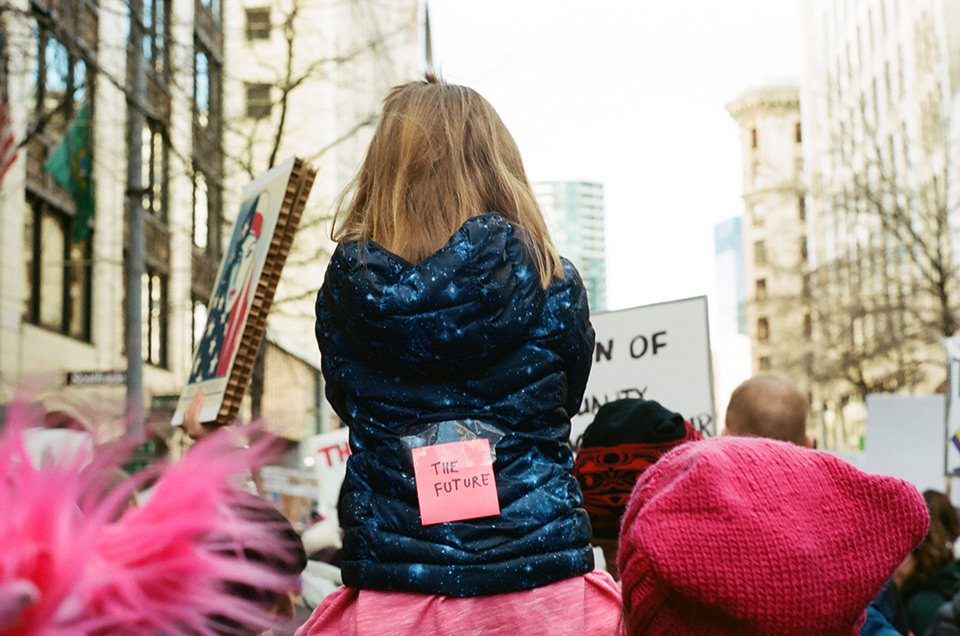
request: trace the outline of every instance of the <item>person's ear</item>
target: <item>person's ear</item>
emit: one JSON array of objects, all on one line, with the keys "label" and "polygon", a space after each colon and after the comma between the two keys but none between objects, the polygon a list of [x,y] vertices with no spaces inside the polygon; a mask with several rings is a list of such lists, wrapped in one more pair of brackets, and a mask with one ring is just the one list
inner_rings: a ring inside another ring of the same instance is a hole
[{"label": "person's ear", "polygon": [[810,437],[809,435],[805,435],[804,442],[804,447],[811,449],[815,449],[816,445],[815,440]]}]

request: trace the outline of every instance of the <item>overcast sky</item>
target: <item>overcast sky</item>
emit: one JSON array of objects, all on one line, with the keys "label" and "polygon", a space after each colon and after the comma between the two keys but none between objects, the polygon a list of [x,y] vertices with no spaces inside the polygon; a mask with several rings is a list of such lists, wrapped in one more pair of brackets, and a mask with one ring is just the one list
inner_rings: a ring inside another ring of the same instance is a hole
[{"label": "overcast sky", "polygon": [[435,62],[447,80],[472,86],[491,101],[517,140],[531,180],[592,180],[605,184],[609,309],[620,308],[714,293],[713,228],[716,223],[742,213],[742,178],[738,127],[724,106],[745,90],[765,82],[800,78],[802,54],[801,0],[672,0],[665,2],[630,0],[429,0]]}]

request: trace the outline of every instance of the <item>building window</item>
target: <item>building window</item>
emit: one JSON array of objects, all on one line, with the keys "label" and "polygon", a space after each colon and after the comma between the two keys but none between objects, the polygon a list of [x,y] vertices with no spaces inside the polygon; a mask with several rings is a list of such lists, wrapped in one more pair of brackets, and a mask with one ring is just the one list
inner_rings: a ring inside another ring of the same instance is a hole
[{"label": "building window", "polygon": [[162,367],[167,367],[167,277],[147,266],[142,279],[142,310],[143,314],[142,329],[142,352],[144,362]]},{"label": "building window", "polygon": [[167,179],[169,155],[168,144],[163,126],[159,121],[149,117],[145,119],[142,134],[142,184],[144,189],[143,202],[143,208],[145,212],[161,220],[166,220],[167,208]]},{"label": "building window", "polygon": [[807,237],[803,236],[800,240],[800,259],[801,263],[807,263],[808,259],[808,246]]},{"label": "building window", "polygon": [[760,226],[764,225],[766,213],[766,207],[764,203],[755,203],[751,208],[751,214],[754,226]]},{"label": "building window", "polygon": [[270,84],[264,83],[246,83],[246,115],[251,118],[258,119],[264,118],[269,116],[271,111],[271,88]]},{"label": "building window", "polygon": [[806,210],[805,197],[802,193],[798,197],[798,218],[801,222],[806,220]]},{"label": "building window", "polygon": [[69,123],[80,109],[81,105],[87,98],[87,68],[85,62],[76,57],[74,49],[70,49],[54,37],[52,33],[41,27],[38,34],[38,49],[32,72],[34,90],[29,107],[30,113],[30,125],[49,139],[58,142],[64,137]]},{"label": "building window", "polygon": [[759,240],[754,243],[754,257],[756,265],[763,265],[767,264],[767,256],[765,244],[765,240]]},{"label": "building window", "polygon": [[221,217],[219,208],[220,190],[207,176],[205,172],[195,165],[192,177],[192,200],[191,233],[194,246],[216,257],[220,256]]},{"label": "building window", "polygon": [[197,0],[198,11],[194,22],[193,59],[193,152],[190,229],[193,246],[205,254],[202,278],[206,277],[210,258],[219,259],[222,248],[222,215],[220,208],[222,202],[224,107],[223,93],[224,71],[222,61],[223,55],[222,0]]},{"label": "building window", "polygon": [[804,336],[808,341],[812,336],[812,319],[810,314],[804,314],[804,319],[803,328]]},{"label": "building window", "polygon": [[768,318],[762,317],[757,319],[757,340],[762,343],[768,342],[770,337],[770,330]]},{"label": "building window", "polygon": [[197,298],[192,298],[191,321],[191,338],[192,348],[194,352],[199,344],[206,324],[208,310],[205,302]]},{"label": "building window", "polygon": [[193,243],[197,248],[206,249],[208,245],[209,219],[208,209],[209,211],[208,189],[206,177],[202,171],[195,168],[193,179],[192,227]]},{"label": "building window", "polygon": [[219,22],[220,16],[221,0],[200,0],[200,4],[208,11],[215,22]]},{"label": "building window", "polygon": [[756,149],[758,145],[758,139],[757,130],[755,127],[751,129],[750,133],[751,137],[751,148]]},{"label": "building window", "polygon": [[246,20],[246,37],[248,41],[261,40],[269,40],[271,31],[271,20],[270,7],[247,8],[245,12]]},{"label": "building window", "polygon": [[208,126],[210,111],[210,96],[211,82],[209,56],[202,48],[198,48],[195,53],[194,64],[194,96],[195,112],[198,123],[203,127]]},{"label": "building window", "polygon": [[756,300],[766,300],[768,296],[767,285],[766,279],[756,279]]},{"label": "building window", "polygon": [[771,359],[767,356],[762,356],[758,358],[758,370],[762,372],[771,371]]},{"label": "building window", "polygon": [[79,243],[71,240],[71,215],[31,195],[27,195],[28,211],[25,222],[26,274],[28,296],[25,317],[27,321],[85,341],[90,341],[91,323],[92,267],[92,233]]},{"label": "building window", "polygon": [[795,125],[795,142],[797,143],[801,143],[802,139],[801,128],[801,124],[802,123],[798,122]]},{"label": "building window", "polygon": [[211,128],[215,131],[220,129],[220,106],[221,96],[220,65],[202,45],[195,43],[193,96],[195,120],[202,128]]},{"label": "building window", "polygon": [[168,5],[167,0],[143,0],[143,23],[144,31],[143,46],[144,56],[148,63],[148,68],[152,70],[158,78],[167,78],[167,37],[169,20]]}]

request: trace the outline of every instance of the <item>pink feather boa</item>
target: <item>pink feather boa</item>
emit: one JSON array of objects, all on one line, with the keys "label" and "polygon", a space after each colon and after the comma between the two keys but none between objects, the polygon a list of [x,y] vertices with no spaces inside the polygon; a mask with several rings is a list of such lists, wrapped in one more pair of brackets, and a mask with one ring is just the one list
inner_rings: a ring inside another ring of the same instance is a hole
[{"label": "pink feather boa", "polygon": [[214,636],[214,617],[234,622],[256,632],[271,627],[271,616],[264,607],[230,594],[224,587],[232,582],[282,594],[293,587],[291,579],[260,563],[242,559],[242,548],[252,546],[268,560],[289,561],[289,552],[277,530],[241,514],[251,499],[234,480],[234,476],[264,463],[274,455],[266,438],[242,448],[239,431],[219,431],[193,446],[180,462],[164,466],[150,498],[143,507],[123,510],[130,493],[151,475],[147,474],[109,490],[105,476],[112,474],[129,454],[129,445],[100,448],[89,466],[83,457],[48,457],[38,469],[31,464],[23,441],[30,414],[25,404],[13,404],[0,438],[0,636],[176,636],[182,634]]}]

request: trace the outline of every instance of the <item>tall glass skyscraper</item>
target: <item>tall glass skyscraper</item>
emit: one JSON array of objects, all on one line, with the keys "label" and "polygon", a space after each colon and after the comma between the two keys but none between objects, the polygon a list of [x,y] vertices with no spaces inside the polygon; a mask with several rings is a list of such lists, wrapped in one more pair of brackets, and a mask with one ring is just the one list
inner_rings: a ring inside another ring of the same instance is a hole
[{"label": "tall glass skyscraper", "polygon": [[554,181],[533,183],[533,189],[545,217],[556,247],[560,253],[571,261],[579,270],[587,290],[591,312],[606,311],[606,263],[604,209],[604,193],[603,184],[583,181]]},{"label": "tall glass skyscraper", "polygon": [[747,334],[747,319],[746,310],[747,298],[744,277],[741,217],[734,217],[714,226],[714,233],[717,295],[714,307],[715,323],[723,335],[735,334]]}]

